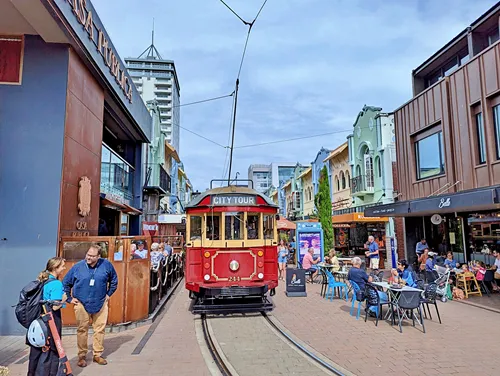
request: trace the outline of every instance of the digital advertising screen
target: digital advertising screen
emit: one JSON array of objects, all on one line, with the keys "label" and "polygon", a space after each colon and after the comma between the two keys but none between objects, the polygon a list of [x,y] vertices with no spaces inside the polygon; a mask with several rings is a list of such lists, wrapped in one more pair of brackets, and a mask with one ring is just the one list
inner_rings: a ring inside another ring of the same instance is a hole
[{"label": "digital advertising screen", "polygon": [[309,232],[305,233],[298,233],[299,237],[298,239],[300,252],[299,255],[301,261],[306,253],[311,246],[314,250],[314,254],[313,258],[321,257],[322,251],[321,246],[322,248],[321,241],[321,236],[320,232]]}]

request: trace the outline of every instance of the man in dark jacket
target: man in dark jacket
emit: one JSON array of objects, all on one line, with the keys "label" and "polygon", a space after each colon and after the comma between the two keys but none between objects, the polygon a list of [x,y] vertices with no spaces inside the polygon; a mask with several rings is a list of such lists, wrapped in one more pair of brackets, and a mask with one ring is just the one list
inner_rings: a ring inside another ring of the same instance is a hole
[{"label": "man in dark jacket", "polygon": [[91,244],[86,254],[85,260],[80,261],[71,268],[63,280],[64,290],[68,297],[67,302],[74,304],[74,308],[77,324],[78,366],[83,367],[87,366],[86,357],[88,350],[88,331],[90,318],[92,319],[93,335],[93,361],[101,365],[106,365],[107,361],[102,357],[104,336],[108,313],[108,300],[117,289],[118,281],[116,272],[112,264],[107,260],[101,258],[101,248],[95,244]]}]

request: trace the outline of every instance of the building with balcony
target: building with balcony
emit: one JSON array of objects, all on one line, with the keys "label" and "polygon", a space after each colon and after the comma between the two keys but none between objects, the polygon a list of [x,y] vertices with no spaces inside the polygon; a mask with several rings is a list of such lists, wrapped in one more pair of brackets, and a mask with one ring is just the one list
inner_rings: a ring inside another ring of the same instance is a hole
[{"label": "building with balcony", "polygon": [[6,1],[0,0],[0,150],[9,150],[0,157],[0,205],[2,212],[0,219],[0,271],[5,281],[0,294],[0,311],[2,315],[0,334],[25,334],[26,330],[17,323],[11,308],[23,286],[44,268],[49,258],[62,254],[70,262],[83,259],[86,251],[73,253],[71,261],[65,252],[65,244],[80,244],[85,237],[106,233],[133,235],[140,234],[142,194],[142,146],[150,141],[151,117],[90,0],[77,2],[58,0]]},{"label": "building with balcony", "polygon": [[[392,115],[383,113],[381,108],[365,105],[359,113],[353,125],[354,131],[348,138],[347,147],[341,146],[338,154],[347,149],[350,170],[339,169],[333,172],[334,198],[335,200],[335,190],[343,192],[346,198],[340,198],[333,212],[333,221],[334,227],[346,233],[348,228],[348,242],[344,241],[347,236],[343,236],[344,243],[357,254],[364,255],[364,245],[370,235],[374,236],[379,245],[381,260],[380,268],[384,268],[384,262],[387,257],[386,252],[391,240],[395,235],[394,222],[387,217],[371,218],[365,218],[362,214],[365,208],[376,204],[393,202],[393,163],[395,159],[394,138],[394,123]],[[345,191],[349,188],[351,201],[345,201],[348,197]]]},{"label": "building with balcony", "polygon": [[162,59],[153,43],[137,58],[125,58],[125,62],[129,73],[138,91],[146,104],[149,101],[156,100],[160,111],[160,118],[161,130],[165,133],[167,141],[179,152],[180,142],[180,87],[174,61]]},{"label": "building with balcony", "polygon": [[499,21],[500,13],[500,3],[497,3],[433,55],[413,70],[412,75],[414,97],[395,111],[398,193],[398,203],[365,209],[365,216],[389,215],[404,218],[404,226],[397,230],[405,236],[397,236],[404,245],[407,259],[415,260],[415,244],[424,238],[435,252],[452,251],[457,262],[476,259],[491,263],[486,255],[478,253],[485,246],[491,250],[500,250],[499,200],[500,194],[500,84],[498,79],[500,71]]}]

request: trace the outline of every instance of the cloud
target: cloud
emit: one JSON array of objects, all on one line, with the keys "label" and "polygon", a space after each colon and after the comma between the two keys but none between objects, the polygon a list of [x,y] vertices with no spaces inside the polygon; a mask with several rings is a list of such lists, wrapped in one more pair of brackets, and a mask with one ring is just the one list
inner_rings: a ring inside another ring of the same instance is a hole
[{"label": "cloud", "polygon": [[[424,61],[494,4],[494,0],[306,0],[273,0],[268,2],[252,30],[240,79],[235,140],[235,145],[239,146],[338,131],[332,135],[289,142],[235,149],[232,176],[237,172],[244,178],[250,164],[283,161],[309,163],[321,147],[333,149],[345,141],[358,113],[364,104],[382,107],[386,111],[392,111],[411,98],[411,71]],[[92,0],[120,56],[138,56],[150,43],[152,18],[155,17],[155,44],[163,58],[175,60],[181,88],[181,104],[227,94],[233,91],[243,48],[248,29],[219,1],[189,0],[169,2],[159,0]],[[185,169],[196,190],[208,188],[211,179],[220,179],[227,170],[227,150],[204,140],[182,129],[180,155],[185,165]],[[231,114],[231,97],[220,100],[181,108],[181,126],[228,146]],[[227,1],[246,20],[251,21],[262,4],[261,0]]]}]

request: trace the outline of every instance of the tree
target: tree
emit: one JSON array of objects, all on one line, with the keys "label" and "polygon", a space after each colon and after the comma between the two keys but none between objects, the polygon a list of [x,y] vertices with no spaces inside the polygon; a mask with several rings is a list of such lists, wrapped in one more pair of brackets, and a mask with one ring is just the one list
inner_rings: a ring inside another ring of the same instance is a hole
[{"label": "tree", "polygon": [[315,196],[315,204],[317,211],[320,223],[321,223],[324,235],[324,245],[325,253],[333,247],[333,231],[331,211],[332,209],[332,205],[330,197],[330,187],[328,177],[327,167],[325,165],[321,170],[320,174],[319,183],[319,187],[318,192]]}]

